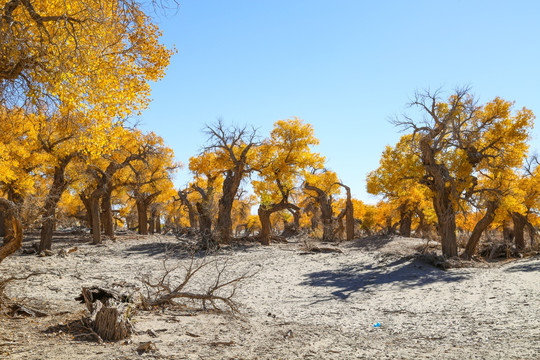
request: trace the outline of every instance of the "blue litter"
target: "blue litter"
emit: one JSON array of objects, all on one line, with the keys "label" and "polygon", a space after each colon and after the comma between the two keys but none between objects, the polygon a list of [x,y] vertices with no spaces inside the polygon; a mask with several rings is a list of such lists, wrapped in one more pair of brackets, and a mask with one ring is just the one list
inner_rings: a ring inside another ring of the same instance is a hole
[{"label": "blue litter", "polygon": [[372,326],[376,328],[377,328],[381,326],[381,324],[379,323],[377,323]]}]

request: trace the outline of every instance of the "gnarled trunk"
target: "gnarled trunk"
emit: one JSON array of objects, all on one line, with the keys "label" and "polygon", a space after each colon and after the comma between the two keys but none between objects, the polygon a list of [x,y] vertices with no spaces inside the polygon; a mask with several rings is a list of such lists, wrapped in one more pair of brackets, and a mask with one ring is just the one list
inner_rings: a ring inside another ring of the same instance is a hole
[{"label": "gnarled trunk", "polygon": [[260,220],[261,226],[261,230],[259,234],[259,237],[262,245],[270,245],[271,235],[271,222],[270,217],[272,213],[287,209],[289,209],[292,211],[298,212],[299,208],[295,205],[289,203],[283,200],[281,203],[264,206],[262,204],[258,209],[258,215]]},{"label": "gnarled trunk", "polygon": [[433,138],[439,134],[435,132],[421,138],[419,142],[422,155],[422,160],[426,175],[421,182],[430,188],[433,192],[433,204],[438,220],[438,228],[441,239],[442,249],[443,255],[451,257],[458,255],[457,246],[456,230],[455,211],[452,199],[452,193],[454,186],[453,181],[445,165],[437,163],[434,150],[431,143]]},{"label": "gnarled trunk", "polygon": [[317,199],[321,213],[321,217],[323,228],[323,241],[330,241],[334,240],[335,229],[336,223],[334,216],[333,218],[332,200],[323,190],[311,185],[307,183],[303,186],[307,190],[315,191],[317,194]]}]

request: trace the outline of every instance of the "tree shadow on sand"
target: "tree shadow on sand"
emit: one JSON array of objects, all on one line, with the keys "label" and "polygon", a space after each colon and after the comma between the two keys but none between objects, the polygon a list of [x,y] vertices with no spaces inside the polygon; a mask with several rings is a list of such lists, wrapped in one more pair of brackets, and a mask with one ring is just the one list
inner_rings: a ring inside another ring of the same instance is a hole
[{"label": "tree shadow on sand", "polygon": [[532,272],[536,271],[540,273],[540,257],[535,258],[537,259],[529,259],[525,261],[521,261],[510,265],[505,268],[505,271],[510,272]]},{"label": "tree shadow on sand", "polygon": [[411,260],[410,257],[404,257],[387,264],[350,265],[337,270],[328,270],[315,272],[305,275],[308,279],[300,285],[319,287],[328,287],[331,292],[327,298],[320,301],[335,299],[345,300],[353,294],[357,292],[369,292],[375,290],[382,285],[389,284],[395,284],[401,288],[407,288],[423,286],[438,282],[446,282],[448,283],[457,282],[468,279],[469,275],[463,272],[444,271],[421,262],[417,260]]},{"label": "tree shadow on sand", "polygon": [[389,236],[375,235],[359,238],[347,243],[347,246],[353,248],[358,248],[362,249],[366,251],[374,251],[379,249],[383,247],[393,241],[393,238]]}]

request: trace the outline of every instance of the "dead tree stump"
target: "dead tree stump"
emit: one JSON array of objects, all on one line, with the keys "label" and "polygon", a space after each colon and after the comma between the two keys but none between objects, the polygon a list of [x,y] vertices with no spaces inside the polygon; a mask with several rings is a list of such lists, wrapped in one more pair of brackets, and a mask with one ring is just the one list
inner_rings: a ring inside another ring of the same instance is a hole
[{"label": "dead tree stump", "polygon": [[104,341],[116,341],[128,338],[133,332],[133,326],[130,320],[130,304],[127,302],[128,298],[120,295],[112,290],[108,290],[95,287],[91,288],[83,288],[81,296],[76,299],[83,300],[87,307],[91,315],[88,319],[89,325],[96,334]]}]

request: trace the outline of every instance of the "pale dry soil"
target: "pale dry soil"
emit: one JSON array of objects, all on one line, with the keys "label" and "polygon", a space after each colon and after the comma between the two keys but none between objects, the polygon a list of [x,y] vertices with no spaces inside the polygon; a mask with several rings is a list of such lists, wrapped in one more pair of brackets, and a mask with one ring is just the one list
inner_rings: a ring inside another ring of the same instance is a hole
[{"label": "pale dry soil", "polygon": [[[61,237],[54,244],[56,251],[77,246],[78,250],[65,257],[57,256],[44,257],[16,254],[0,264],[1,276],[39,271],[48,273],[8,287],[8,295],[51,314],[42,318],[0,318],[0,359],[338,359],[540,359],[540,257],[444,271],[416,260],[411,256],[424,241],[402,237],[361,239],[339,245],[343,253],[304,254],[301,240],[264,247],[255,244],[227,248],[214,255],[222,264],[228,260],[228,278],[249,270],[258,272],[241,286],[235,298],[241,306],[239,315],[198,310],[198,304],[189,304],[190,308],[135,313],[134,318],[137,333],[127,342],[101,344],[72,337],[78,333],[69,330],[67,326],[83,316],[85,307],[74,300],[83,286],[114,286],[135,293],[141,290],[140,276],[144,274],[161,274],[164,257],[169,257],[168,264],[185,264],[191,260],[180,252],[165,251],[180,241],[174,237],[125,235],[99,246],[89,245],[87,237]],[[156,351],[138,355],[136,349],[139,344],[151,340],[156,346]],[[207,272],[199,282],[211,281],[211,274]],[[152,330],[157,337],[152,337],[147,330]]]}]

